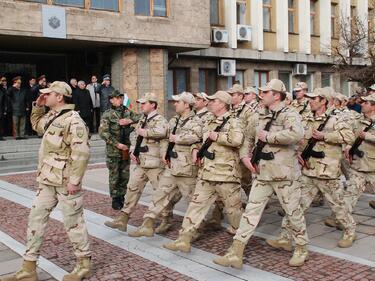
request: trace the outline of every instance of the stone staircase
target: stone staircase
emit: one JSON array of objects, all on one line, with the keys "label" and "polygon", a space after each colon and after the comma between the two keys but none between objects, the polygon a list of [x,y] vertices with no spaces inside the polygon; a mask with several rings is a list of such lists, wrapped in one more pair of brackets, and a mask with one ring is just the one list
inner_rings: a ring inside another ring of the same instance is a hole
[{"label": "stone staircase", "polygon": [[[6,141],[0,141],[0,174],[22,171],[33,170],[37,168],[38,156],[38,152],[41,142],[41,138],[34,137],[24,140],[15,140],[11,138],[7,138]],[[90,159],[90,163],[99,163],[105,161],[105,144],[103,140],[101,140],[99,136],[96,134],[91,137],[90,144],[90,148],[91,154]]]}]

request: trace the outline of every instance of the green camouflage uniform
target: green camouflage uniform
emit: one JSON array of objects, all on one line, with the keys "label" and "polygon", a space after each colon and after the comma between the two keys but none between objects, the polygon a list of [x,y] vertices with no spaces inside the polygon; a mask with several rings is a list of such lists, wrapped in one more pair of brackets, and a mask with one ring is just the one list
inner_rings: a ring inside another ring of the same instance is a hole
[{"label": "green camouflage uniform", "polygon": [[[123,106],[113,107],[105,111],[101,119],[99,130],[99,135],[106,143],[106,164],[109,171],[109,182],[110,196],[113,198],[125,196],[127,184],[129,180],[129,175],[130,159],[124,160],[122,157],[122,151],[115,146],[120,143],[121,126],[117,123],[121,119],[130,119],[137,122],[141,116]],[[122,143],[130,146],[130,141],[128,138],[127,143]]]}]

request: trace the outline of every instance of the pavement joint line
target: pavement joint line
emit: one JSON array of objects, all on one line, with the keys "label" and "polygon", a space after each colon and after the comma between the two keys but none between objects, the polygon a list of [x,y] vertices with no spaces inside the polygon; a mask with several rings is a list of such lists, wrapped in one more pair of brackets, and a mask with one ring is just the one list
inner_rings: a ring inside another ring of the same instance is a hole
[{"label": "pavement joint line", "polygon": [[[40,257],[37,266],[42,269],[53,277],[58,280],[62,280],[64,275],[69,274],[65,270],[41,256]],[[18,254],[22,256],[24,254],[26,246],[14,239],[12,237],[0,230],[0,241],[3,243],[12,250],[16,252]]]},{"label": "pavement joint line", "polygon": [[[308,246],[309,250],[315,251],[315,252],[323,254],[337,258],[344,259],[353,262],[365,265],[372,267],[375,267],[375,262],[365,259],[348,254],[327,249],[309,244]],[[257,237],[265,239],[276,239],[279,237],[272,235],[271,235],[257,231],[255,231],[254,234]],[[90,191],[99,193],[105,195],[109,195],[109,192],[104,191],[85,186],[83,186],[83,188]],[[173,210],[173,214],[184,217],[185,213],[178,210]],[[148,207],[150,203],[139,200],[139,202],[138,203],[144,206]],[[225,223],[221,223],[225,228],[229,227],[229,225]],[[363,239],[361,238],[356,241]],[[330,231],[334,232],[335,230]]]},{"label": "pavement joint line", "polygon": [[[159,264],[198,280],[212,281],[221,280],[235,281],[240,280],[249,280],[251,275],[251,280],[274,281],[283,281],[292,280],[273,273],[261,270],[245,264],[242,271],[230,268],[226,268],[213,264],[212,259],[217,256],[211,253],[192,247],[191,254],[177,253],[162,248],[163,244],[173,240],[157,235],[152,239],[142,238],[131,238],[123,232],[105,227],[104,222],[110,218],[86,209],[84,211],[89,234],[127,251],[131,252],[141,257]],[[32,203],[30,199],[35,196],[35,192],[0,180],[0,196],[6,199],[24,206],[30,208]],[[62,214],[55,209],[51,214],[51,218],[62,221]],[[137,228],[128,224],[128,230],[133,230]]]}]

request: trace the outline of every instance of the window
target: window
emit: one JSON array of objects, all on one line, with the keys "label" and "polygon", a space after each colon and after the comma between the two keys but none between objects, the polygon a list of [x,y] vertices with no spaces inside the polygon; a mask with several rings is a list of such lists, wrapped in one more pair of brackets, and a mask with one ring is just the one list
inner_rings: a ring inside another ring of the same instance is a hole
[{"label": "window", "polygon": [[258,88],[265,85],[269,80],[269,72],[267,71],[254,71],[254,86],[257,90],[258,92]]},{"label": "window", "polygon": [[317,35],[317,31],[315,26],[316,10],[316,0],[310,0],[310,29],[311,35]]},{"label": "window", "polygon": [[237,24],[245,24],[246,20],[245,21],[246,13],[246,3],[244,2],[238,2],[236,3],[237,11],[236,10],[237,18]]},{"label": "window", "polygon": [[322,73],[321,76],[321,86],[324,87],[330,87],[331,85],[331,73]]},{"label": "window", "polygon": [[54,0],[55,5],[56,4],[65,5],[81,7],[84,7],[84,0]]},{"label": "window", "polygon": [[218,25],[220,24],[219,19],[219,0],[210,0],[210,24],[213,25]]},{"label": "window", "polygon": [[336,21],[337,17],[337,4],[331,4],[331,37],[336,38],[337,38],[338,34],[337,33]]},{"label": "window", "polygon": [[295,23],[295,8],[294,4],[295,4],[293,0],[288,0],[288,32],[290,33],[294,33],[295,31],[294,25]]},{"label": "window", "polygon": [[285,86],[287,91],[290,92],[291,90],[291,79],[292,75],[291,72],[279,72],[278,76],[281,81],[283,82]]},{"label": "window", "polygon": [[244,71],[238,70],[236,71],[236,75],[232,77],[228,77],[227,82],[227,86],[228,90],[230,88],[236,83],[241,85],[244,86]]},{"label": "window", "polygon": [[135,0],[134,4],[135,6],[135,14],[138,15],[150,16],[163,17],[167,17],[167,1],[169,0]]},{"label": "window", "polygon": [[204,92],[210,95],[214,94],[217,90],[217,71],[214,69],[200,69],[199,72],[199,90],[200,92]]},{"label": "window", "polygon": [[271,0],[263,0],[263,29],[266,31],[270,31],[271,29],[271,10],[272,6],[271,4]]},{"label": "window", "polygon": [[177,69],[172,69],[168,70],[167,81],[167,89],[168,99],[172,99],[172,95],[179,94],[184,91],[188,91],[189,89],[189,70],[184,68],[175,68]]},{"label": "window", "polygon": [[91,0],[91,6],[89,6],[93,9],[101,9],[115,11],[119,11],[119,1],[117,0]]}]

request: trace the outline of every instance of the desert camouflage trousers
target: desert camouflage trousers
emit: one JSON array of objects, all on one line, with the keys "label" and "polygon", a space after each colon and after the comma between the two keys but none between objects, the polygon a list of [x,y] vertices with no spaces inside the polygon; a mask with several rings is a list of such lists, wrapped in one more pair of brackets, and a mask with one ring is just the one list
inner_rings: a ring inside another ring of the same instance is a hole
[{"label": "desert camouflage trousers", "polygon": [[294,240],[297,245],[306,245],[308,242],[305,219],[300,206],[301,196],[301,188],[298,181],[260,181],[255,179],[251,188],[249,196],[249,200],[240,222],[240,225],[233,239],[238,240],[246,244],[253,234],[260,220],[265,207],[273,193],[276,193],[280,203],[285,212],[286,223],[282,227],[291,232]]},{"label": "desert camouflage trousers", "polygon": [[360,197],[366,188],[367,184],[375,193],[375,173],[360,172],[350,168],[349,173],[349,179],[347,182],[347,188],[344,193],[344,199],[348,209],[351,214],[356,205]]},{"label": "desert camouflage trousers", "polygon": [[188,233],[192,234],[196,232],[209,211],[214,202],[218,200],[224,203],[224,211],[226,214],[230,225],[234,230],[238,228],[240,218],[243,211],[241,201],[241,187],[239,183],[231,182],[217,182],[198,179],[193,195],[183,220],[182,227],[180,234]]},{"label": "desert camouflage trousers", "polygon": [[131,164],[130,169],[130,175],[126,193],[124,199],[124,205],[121,211],[129,215],[133,212],[140,198],[147,183],[150,182],[152,186],[154,193],[158,188],[159,180],[164,168],[143,168],[136,164]]},{"label": "desert camouflage trousers", "polygon": [[176,177],[171,174],[169,169],[165,169],[160,178],[159,185],[156,191],[153,193],[151,202],[147,212],[145,213],[144,218],[150,218],[157,219],[161,213],[163,217],[173,217],[173,207],[183,196],[189,203],[195,188],[196,182],[196,177]]},{"label": "desert camouflage trousers", "polygon": [[83,216],[83,193],[81,191],[74,195],[69,195],[65,186],[59,187],[50,186],[39,184],[36,196],[32,204],[28,222],[27,235],[26,251],[24,255],[24,259],[30,261],[36,261],[39,257],[45,231],[50,214],[59,202],[63,216],[63,221],[65,229],[72,244],[75,255],[79,258],[82,257],[90,257],[89,242],[87,228]]},{"label": "desert camouflage trousers", "polygon": [[[302,188],[301,207],[304,213],[310,206],[313,199],[316,195],[318,191],[322,192],[326,201],[328,202],[334,215],[340,223],[344,226],[345,230],[348,235],[354,235],[356,226],[356,224],[345,203],[344,198],[344,190],[343,185],[340,179],[322,179],[309,177],[302,175],[299,180]],[[290,238],[290,234],[283,227],[282,231],[281,236],[285,238]],[[283,220],[283,225],[287,222],[285,217]]]}]

